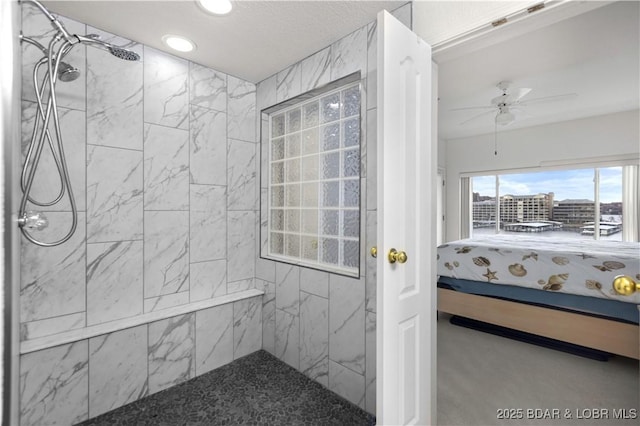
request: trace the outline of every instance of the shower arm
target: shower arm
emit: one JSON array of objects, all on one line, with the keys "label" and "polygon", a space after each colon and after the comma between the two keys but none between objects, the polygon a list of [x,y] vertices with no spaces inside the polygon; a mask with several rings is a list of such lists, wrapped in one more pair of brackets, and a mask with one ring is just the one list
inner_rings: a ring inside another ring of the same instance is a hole
[{"label": "shower arm", "polygon": [[68,32],[59,20],[53,15],[37,0],[19,0],[23,3],[30,3],[36,6],[50,21],[52,26],[61,33],[64,38],[71,43],[74,44],[73,37]]}]

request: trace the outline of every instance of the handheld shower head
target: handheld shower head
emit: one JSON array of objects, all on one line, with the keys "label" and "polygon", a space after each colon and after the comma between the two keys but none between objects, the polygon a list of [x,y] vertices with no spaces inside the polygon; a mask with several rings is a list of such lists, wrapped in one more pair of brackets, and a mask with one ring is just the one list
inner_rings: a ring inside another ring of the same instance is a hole
[{"label": "handheld shower head", "polygon": [[112,47],[108,47],[109,52],[113,55],[121,59],[131,61],[137,61],[141,58],[137,53],[127,49],[115,46],[110,46]]},{"label": "handheld shower head", "polygon": [[128,49],[108,43],[99,39],[100,36],[96,34],[89,34],[85,36],[74,35],[78,40],[79,42],[88,44],[106,50],[114,56],[120,59],[131,61],[138,61],[140,58],[139,54]]}]

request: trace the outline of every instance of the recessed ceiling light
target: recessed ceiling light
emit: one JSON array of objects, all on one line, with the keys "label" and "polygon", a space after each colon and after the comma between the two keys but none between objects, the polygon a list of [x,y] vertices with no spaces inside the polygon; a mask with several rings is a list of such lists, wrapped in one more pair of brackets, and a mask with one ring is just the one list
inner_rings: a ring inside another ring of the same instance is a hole
[{"label": "recessed ceiling light", "polygon": [[197,0],[197,3],[206,11],[213,14],[219,15],[223,15],[227,14],[231,11],[233,6],[230,0]]},{"label": "recessed ceiling light", "polygon": [[173,49],[182,52],[189,52],[195,49],[196,46],[194,42],[182,36],[172,35],[169,34],[162,37],[163,42],[168,46]]}]

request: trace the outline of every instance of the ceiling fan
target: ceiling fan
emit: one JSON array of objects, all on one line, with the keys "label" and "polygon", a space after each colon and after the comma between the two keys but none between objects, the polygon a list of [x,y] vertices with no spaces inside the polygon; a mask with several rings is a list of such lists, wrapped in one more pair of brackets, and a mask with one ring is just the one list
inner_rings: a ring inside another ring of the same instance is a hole
[{"label": "ceiling fan", "polygon": [[460,126],[485,116],[495,114],[494,120],[496,125],[500,125],[504,126],[513,123],[516,119],[516,113],[522,111],[522,108],[535,103],[565,99],[577,96],[577,94],[573,93],[542,97],[528,100],[523,99],[533,90],[530,88],[511,88],[512,83],[508,81],[502,81],[497,84],[497,88],[503,93],[490,101],[490,105],[482,106],[465,107],[452,109],[451,111],[472,110],[487,110],[460,123]]}]

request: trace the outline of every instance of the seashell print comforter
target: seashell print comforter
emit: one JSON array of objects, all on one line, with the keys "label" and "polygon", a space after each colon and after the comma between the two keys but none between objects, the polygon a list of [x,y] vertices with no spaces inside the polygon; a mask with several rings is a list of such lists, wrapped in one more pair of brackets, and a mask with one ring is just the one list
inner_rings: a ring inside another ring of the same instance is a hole
[{"label": "seashell print comforter", "polygon": [[539,289],[544,291],[559,292],[617,300],[640,305],[640,293],[624,296],[616,294],[612,288],[613,279],[619,275],[628,275],[637,281],[640,280],[640,243],[610,241],[553,239],[549,238],[539,239],[523,236],[496,236],[460,240],[446,243],[437,248],[437,267],[438,275],[468,280],[520,286]]}]

